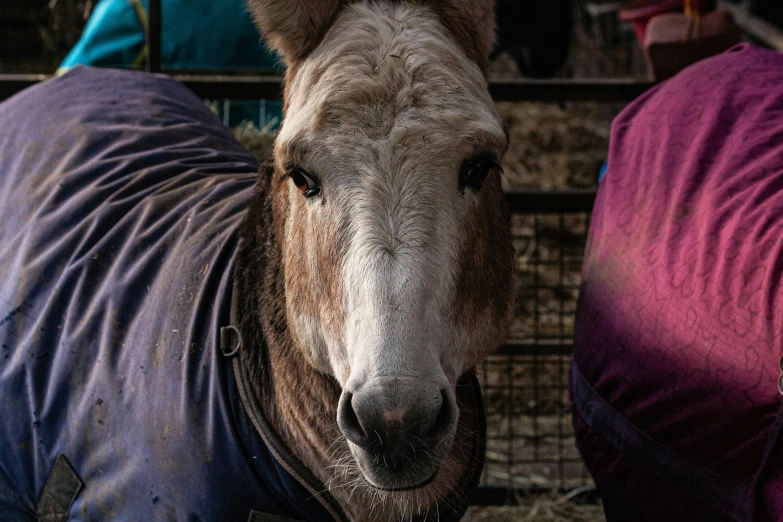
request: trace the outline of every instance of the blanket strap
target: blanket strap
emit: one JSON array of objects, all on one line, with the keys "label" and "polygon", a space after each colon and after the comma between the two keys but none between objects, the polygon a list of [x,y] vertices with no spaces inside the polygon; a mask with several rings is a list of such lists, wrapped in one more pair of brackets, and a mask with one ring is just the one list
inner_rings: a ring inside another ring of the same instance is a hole
[{"label": "blanket strap", "polygon": [[[270,452],[280,465],[311,494],[336,522],[347,522],[348,518],[340,505],[327,488],[288,449],[269,424],[263,414],[261,406],[252,391],[253,386],[241,357],[236,357],[243,345],[241,331],[236,325],[240,324],[237,306],[236,279],[233,284],[233,288],[230,311],[230,325],[220,329],[220,348],[224,356],[233,359],[233,371],[243,408]],[[286,522],[291,519],[279,518],[268,518],[274,515],[253,511],[248,522]]]},{"label": "blanket strap", "polygon": [[679,491],[696,498],[738,521],[750,520],[752,515],[748,500],[751,492],[749,488],[739,481],[719,475],[701,465],[685,460],[669,448],[657,442],[648,435],[640,430],[598,394],[586,380],[572,359],[570,367],[570,381],[574,402],[579,412],[595,434],[602,438],[621,453],[645,466],[650,472]]},{"label": "blanket strap", "polygon": [[[753,521],[757,519],[757,513],[763,482],[772,459],[773,454],[779,446],[780,440],[783,433],[783,405],[778,411],[772,425],[768,431],[767,439],[764,452],[761,463],[755,475],[750,489],[749,498],[749,513],[746,520]],[[783,358],[781,361],[781,367],[783,370]]]},{"label": "blanket strap", "polygon": [[84,486],[84,484],[70,463],[64,455],[60,454],[57,458],[45,485],[37,507],[38,522],[63,522],[67,521],[73,503]]}]

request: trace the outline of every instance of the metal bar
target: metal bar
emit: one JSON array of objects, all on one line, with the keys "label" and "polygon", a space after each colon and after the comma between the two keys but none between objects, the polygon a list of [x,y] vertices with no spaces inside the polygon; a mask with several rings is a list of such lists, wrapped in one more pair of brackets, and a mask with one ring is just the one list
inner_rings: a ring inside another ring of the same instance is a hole
[{"label": "metal bar", "polygon": [[771,48],[779,51],[783,51],[783,31],[772,24],[764,20],[749,13],[747,7],[738,5],[722,0],[719,4],[720,8],[729,11],[733,16],[737,24],[743,32],[751,36]]},{"label": "metal bar", "polygon": [[509,352],[506,356],[506,378],[507,380],[505,390],[506,400],[505,398],[506,435],[507,439],[506,444],[506,460],[505,464],[507,477],[506,486],[509,489],[513,488],[514,484],[513,480],[514,476],[513,472],[515,459],[514,444],[515,439],[514,434],[514,410],[513,406],[514,390],[514,385],[513,372],[514,368],[512,355]]},{"label": "metal bar", "polygon": [[525,356],[570,356],[573,348],[573,344],[540,343],[530,344],[515,342],[507,342],[496,350],[495,354],[500,355]]},{"label": "metal bar", "polygon": [[494,80],[489,82],[489,91],[495,101],[529,101],[552,102],[579,101],[606,102],[630,102],[653,86],[652,82],[629,79],[552,79],[544,80],[522,79],[511,79],[507,80]]},{"label": "metal bar", "polygon": [[[576,101],[616,102],[626,102],[635,98],[654,84],[629,80],[526,80],[498,80],[489,82],[490,92],[496,101],[532,101],[553,102]],[[205,74],[177,74],[171,73],[172,77],[181,82],[200,97],[220,99],[273,99],[282,97],[282,77],[261,75]],[[153,17],[151,15],[148,33],[148,70],[160,71],[160,37],[158,20],[158,32],[154,31]],[[47,78],[41,75],[13,75],[27,78],[26,83],[17,83],[6,86],[9,75],[0,74],[0,99],[11,95],[25,87]],[[158,53],[152,52],[157,47]]]},{"label": "metal bar", "polygon": [[50,78],[50,75],[36,74],[0,74],[0,101],[10,97],[24,89]]},{"label": "metal bar", "polygon": [[472,499],[472,505],[477,506],[486,506],[509,505],[514,498],[514,490],[506,487],[488,486],[480,486],[477,490]]},{"label": "metal bar", "polygon": [[[512,489],[496,486],[479,486],[472,500],[472,505],[477,506],[518,505],[519,499],[544,494],[551,494],[554,488],[549,488],[534,486],[527,488],[518,488]],[[576,496],[582,502],[590,504],[596,504],[599,498],[594,487],[586,487],[585,486],[572,488],[557,488],[557,491],[564,493],[570,491],[576,494],[576,490],[580,490]]]},{"label": "metal bar", "polygon": [[591,212],[595,201],[596,189],[570,189],[566,190],[549,191],[523,190],[507,191],[506,200],[512,212],[528,214],[542,214]]},{"label": "metal bar", "polygon": [[[538,80],[520,79],[518,80],[495,80],[489,82],[489,90],[495,101],[539,101],[550,102],[573,101],[619,102],[627,102],[634,99],[651,87],[652,83],[633,80]],[[198,95],[207,98],[226,97],[240,99],[275,98],[282,97],[282,78],[265,76],[203,75],[172,75],[175,79],[179,80]]]},{"label": "metal bar", "polygon": [[213,75],[194,75],[172,74],[173,78],[179,81],[200,97],[218,99],[226,98],[233,99],[277,99],[282,98],[283,90],[283,78],[276,76],[251,76],[247,75],[239,76],[217,74]]},{"label": "metal bar", "polygon": [[[557,461],[559,487],[564,487],[565,481],[564,446],[564,413],[565,409],[561,409],[558,413],[557,418],[557,429],[558,463]],[[558,237],[559,241],[558,256],[558,283],[561,288],[565,288],[565,260],[564,247],[565,243],[563,234],[566,227],[564,214],[560,213],[559,218],[558,229],[559,233]],[[559,308],[558,313],[558,336],[562,339],[567,338],[565,323],[566,312],[565,309],[565,300],[561,297],[558,301]],[[557,387],[558,391],[565,390],[563,357],[557,357]]]},{"label": "metal bar", "polygon": [[[541,231],[540,215],[536,214],[534,217],[534,237],[536,246],[533,257],[533,284],[535,295],[533,338],[537,345],[540,341],[541,296],[540,287],[541,238],[540,229]],[[534,458],[537,462],[540,456],[539,425],[540,386],[539,377],[539,354],[537,349],[532,356],[532,361],[533,399],[529,407],[530,413],[532,413],[533,445],[533,452]]]},{"label": "metal bar", "polygon": [[162,39],[162,17],[161,0],[149,0],[148,23],[146,34],[146,71],[156,73],[162,71],[161,55]]},{"label": "metal bar", "polygon": [[[495,101],[537,101],[550,102],[573,101],[619,102],[627,102],[634,99],[651,87],[652,83],[633,80],[545,80],[514,79],[516,80],[494,80],[489,82],[489,91]],[[282,78],[277,77],[251,76],[174,75],[174,77],[186,85],[198,95],[204,97],[224,97],[241,99],[272,98],[282,97]]]}]

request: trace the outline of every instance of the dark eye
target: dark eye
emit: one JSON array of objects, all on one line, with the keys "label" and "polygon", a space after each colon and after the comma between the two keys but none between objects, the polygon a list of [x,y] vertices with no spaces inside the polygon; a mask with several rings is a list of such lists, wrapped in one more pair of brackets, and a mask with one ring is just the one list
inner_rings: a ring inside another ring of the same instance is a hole
[{"label": "dark eye", "polygon": [[501,167],[493,157],[482,156],[470,159],[464,162],[460,170],[459,184],[461,189],[465,187],[470,187],[479,191],[483,183],[490,174],[494,171],[500,171]]},{"label": "dark eye", "polygon": [[311,197],[317,195],[320,191],[320,187],[302,168],[294,167],[288,174],[294,184],[305,197]]}]

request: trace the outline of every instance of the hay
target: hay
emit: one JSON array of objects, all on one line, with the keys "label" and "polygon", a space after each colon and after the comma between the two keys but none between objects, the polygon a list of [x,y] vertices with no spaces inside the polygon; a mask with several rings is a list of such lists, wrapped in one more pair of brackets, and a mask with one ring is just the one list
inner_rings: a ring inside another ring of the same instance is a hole
[{"label": "hay", "polygon": [[595,186],[600,167],[607,154],[610,123],[621,107],[614,105],[591,103],[573,103],[561,106],[555,104],[502,102],[497,104],[498,111],[509,128],[511,147],[503,158],[504,175],[504,186],[508,189],[538,189],[547,190],[571,188],[587,188]]},{"label": "hay", "polygon": [[234,135],[240,143],[248,149],[258,160],[261,163],[271,160],[275,135],[271,129],[271,125],[259,130],[250,122],[246,122],[233,129]]},{"label": "hay", "polygon": [[[463,519],[463,522],[520,522],[524,521],[545,522],[602,522],[606,520],[600,504],[588,504],[575,500],[576,494],[572,493],[565,495],[558,495],[554,494],[525,496],[519,500],[519,505],[513,506],[475,506],[470,508]],[[580,494],[585,492],[581,490],[575,491]]]}]

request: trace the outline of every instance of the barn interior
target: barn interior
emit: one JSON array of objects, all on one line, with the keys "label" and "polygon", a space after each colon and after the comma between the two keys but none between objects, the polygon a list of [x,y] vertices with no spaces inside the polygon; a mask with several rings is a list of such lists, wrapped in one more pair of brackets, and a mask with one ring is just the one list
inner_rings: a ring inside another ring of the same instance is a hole
[{"label": "barn interior", "polygon": [[[628,3],[611,0],[579,0],[556,2],[532,2],[499,1],[499,7],[512,14],[500,20],[500,44],[489,66],[490,90],[510,133],[510,147],[503,161],[503,181],[513,215],[512,229],[519,289],[516,317],[509,340],[477,368],[484,395],[488,429],[486,463],[478,492],[465,518],[469,522],[533,520],[551,522],[604,520],[599,497],[575,447],[567,389],[568,369],[582,262],[591,210],[608,149],[611,122],[627,103],[656,83],[631,22],[619,16]],[[171,66],[161,54],[161,38],[165,47],[167,20],[158,0],[148,0],[143,52],[131,67],[171,74],[195,91],[249,149],[260,158],[268,156],[280,114],[280,67],[272,59],[266,70],[236,70]],[[78,43],[89,19],[105,0],[32,0],[0,3],[0,100],[55,74]],[[783,51],[783,15],[778,0],[721,1],[719,5],[736,19],[742,40]],[[525,39],[514,36],[533,31],[533,25],[545,25],[549,30]],[[530,10],[540,9],[543,24],[530,24]],[[529,3],[523,16],[513,16]]]}]

